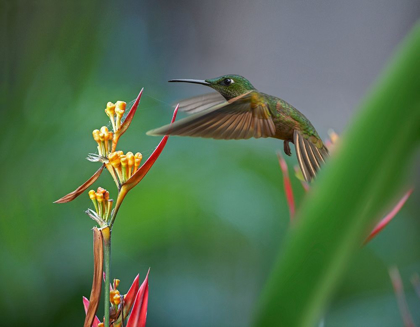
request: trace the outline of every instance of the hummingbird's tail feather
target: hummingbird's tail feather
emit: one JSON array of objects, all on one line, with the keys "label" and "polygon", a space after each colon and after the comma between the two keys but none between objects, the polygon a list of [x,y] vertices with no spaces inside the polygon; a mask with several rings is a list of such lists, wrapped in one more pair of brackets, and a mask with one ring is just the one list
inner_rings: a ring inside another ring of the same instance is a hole
[{"label": "hummingbird's tail feather", "polygon": [[323,144],[321,148],[318,148],[315,144],[311,142],[310,138],[305,138],[300,131],[294,130],[294,143],[296,148],[296,152],[300,168],[306,181],[311,181],[315,177],[317,172],[325,161],[328,155],[328,150]]}]

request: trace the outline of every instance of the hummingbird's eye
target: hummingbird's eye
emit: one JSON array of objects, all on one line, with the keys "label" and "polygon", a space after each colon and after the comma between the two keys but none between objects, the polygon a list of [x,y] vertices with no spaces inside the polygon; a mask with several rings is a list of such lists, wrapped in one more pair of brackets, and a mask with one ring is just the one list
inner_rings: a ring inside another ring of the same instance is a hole
[{"label": "hummingbird's eye", "polygon": [[228,86],[234,83],[234,80],[229,78],[225,78],[222,83],[224,85]]}]

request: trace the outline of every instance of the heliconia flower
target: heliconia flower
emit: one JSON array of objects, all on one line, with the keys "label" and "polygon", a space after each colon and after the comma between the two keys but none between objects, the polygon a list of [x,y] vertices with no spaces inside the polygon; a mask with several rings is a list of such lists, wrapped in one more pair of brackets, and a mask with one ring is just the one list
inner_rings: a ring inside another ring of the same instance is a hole
[{"label": "heliconia flower", "polygon": [[[120,280],[114,279],[113,285],[110,285],[110,293],[111,315],[110,314],[111,321],[110,327],[120,327],[124,326],[129,327],[144,327],[146,323],[148,299],[148,280],[149,270],[141,286],[139,286],[139,275],[136,276],[127,294],[121,295],[118,289]],[[98,317],[94,316],[92,327],[99,327],[103,326]],[[90,301],[83,296],[83,304],[86,312],[89,312]],[[126,324],[123,324],[128,316],[130,316]]]},{"label": "heliconia flower", "polygon": [[[398,202],[392,210],[382,219],[379,222],[374,228],[366,239],[363,244],[365,245],[370,241],[381,231],[385,228],[401,209],[412,193],[413,189],[409,189]],[[286,161],[282,158],[280,153],[278,153],[279,162],[280,166],[283,176],[283,183],[286,195],[288,205],[290,213],[290,218],[292,221],[295,212],[295,208],[293,190],[290,182],[287,165]],[[325,142],[330,152],[331,147],[336,147],[339,142],[339,137],[332,129],[329,133],[330,139]],[[301,171],[298,166],[295,166],[295,175],[300,181],[306,193],[310,191],[310,186],[304,179]]]},{"label": "heliconia flower", "polygon": [[[121,151],[116,151],[116,147],[120,138],[129,127],[136,112],[140,101],[143,90],[142,88],[123,122],[122,119],[125,112],[125,102],[117,101],[115,105],[109,102],[105,111],[111,121],[113,128],[113,132],[109,131],[104,125],[100,130],[93,131],[94,140],[98,143],[98,155],[90,155],[87,160],[94,161],[100,161],[104,164],[89,179],[75,190],[56,201],[53,203],[64,203],[72,201],[80,195],[98,179],[105,166],[117,185],[121,190],[120,194],[123,199],[128,191],[141,181],[156,161],[166,144],[168,136],[164,136],[155,150],[140,168],[140,163],[142,159],[141,152],[134,155],[131,151],[124,155]],[[178,106],[176,106],[171,122],[174,122],[178,111]],[[117,199],[116,211],[120,204]]]}]

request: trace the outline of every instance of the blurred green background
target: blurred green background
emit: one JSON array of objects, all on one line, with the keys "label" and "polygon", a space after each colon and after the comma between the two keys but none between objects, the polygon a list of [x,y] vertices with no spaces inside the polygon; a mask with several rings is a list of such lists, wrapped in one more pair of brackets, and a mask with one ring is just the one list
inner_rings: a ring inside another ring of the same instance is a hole
[{"label": "blurred green background", "polygon": [[[83,322],[82,295],[89,296],[92,277],[92,221],[82,212],[92,204],[86,195],[69,204],[55,206],[52,202],[85,181],[98,167],[83,159],[96,148],[90,131],[108,123],[103,108],[107,101],[133,100],[142,87],[146,87],[139,110],[130,128],[118,145],[122,151],[141,151],[146,158],[160,140],[145,135],[146,131],[170,121],[172,104],[182,98],[207,92],[202,86],[167,84],[169,78],[207,78],[229,73],[245,75],[259,90],[283,97],[305,113],[325,138],[330,127],[341,133],[350,122],[359,102],[386,63],[395,47],[419,17],[420,5],[417,1],[288,1],[143,1],[99,2],[3,1],[0,8],[1,21],[0,121],[2,125],[0,143],[2,158],[0,222],[0,278],[3,291],[0,302],[3,313],[2,326],[72,326]],[[126,198],[114,227],[113,242],[112,275],[122,280],[120,290],[124,293],[138,272],[142,277],[151,266],[148,326],[249,326],[255,305],[289,224],[288,210],[282,186],[282,177],[275,153],[283,144],[274,140],[221,141],[172,137],[161,156],[146,178]],[[420,325],[420,303],[410,283],[410,277],[420,270],[419,171],[415,169],[412,182],[416,190],[396,219],[354,259],[325,316],[324,326],[403,326],[388,275],[388,266],[399,266],[414,320]],[[107,188],[115,199],[116,193],[111,178],[104,173],[95,185]],[[303,193],[298,181],[292,178],[298,202],[302,201]],[[287,160],[291,167],[297,162],[294,156]]]}]

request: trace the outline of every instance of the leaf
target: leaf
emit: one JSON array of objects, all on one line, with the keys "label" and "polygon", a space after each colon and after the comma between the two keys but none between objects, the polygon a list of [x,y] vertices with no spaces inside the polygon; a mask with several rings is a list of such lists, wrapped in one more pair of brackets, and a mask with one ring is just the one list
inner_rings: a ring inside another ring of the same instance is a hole
[{"label": "leaf", "polygon": [[401,188],[419,144],[420,118],[420,25],[417,25],[403,43],[395,58],[376,86],[361,106],[358,116],[349,127],[334,155],[330,159],[311,188],[311,195],[303,204],[297,217],[297,225],[289,231],[261,297],[254,326],[313,326],[318,323],[352,257],[358,250],[374,224],[374,220],[380,213],[387,202],[392,201]]},{"label": "leaf", "polygon": [[406,192],[404,196],[402,197],[394,208],[378,223],[369,235],[364,242],[364,244],[366,244],[374,238],[378,233],[384,229],[395,216],[401,209],[410,196],[413,190],[414,189],[410,189],[410,190]]},{"label": "leaf", "polygon": [[72,201],[76,198],[81,194],[96,181],[101,174],[105,166],[104,163],[88,180],[77,188],[77,189],[70,193],[55,201],[54,203],[66,203]]},{"label": "leaf", "polygon": [[148,279],[150,268],[145,279],[138,291],[136,297],[135,301],[133,305],[133,309],[130,315],[129,319],[127,323],[127,327],[145,327],[146,323],[147,314],[148,298]]},{"label": "leaf", "polygon": [[94,256],[94,270],[92,286],[90,297],[89,306],[86,315],[84,323],[84,327],[90,327],[94,320],[95,316],[99,303],[101,294],[101,290],[103,269],[103,239],[101,231],[95,227],[93,229]]}]

